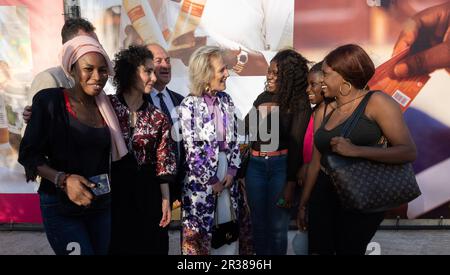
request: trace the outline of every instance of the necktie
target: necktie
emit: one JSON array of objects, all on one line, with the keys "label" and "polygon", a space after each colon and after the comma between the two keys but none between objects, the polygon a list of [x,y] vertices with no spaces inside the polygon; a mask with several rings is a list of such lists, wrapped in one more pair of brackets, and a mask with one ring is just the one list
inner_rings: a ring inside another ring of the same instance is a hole
[{"label": "necktie", "polygon": [[170,112],[168,109],[168,108],[163,99],[164,94],[160,93],[158,93],[157,96],[159,99],[160,107],[161,111],[163,111],[168,117],[170,123],[172,124],[172,120]]}]

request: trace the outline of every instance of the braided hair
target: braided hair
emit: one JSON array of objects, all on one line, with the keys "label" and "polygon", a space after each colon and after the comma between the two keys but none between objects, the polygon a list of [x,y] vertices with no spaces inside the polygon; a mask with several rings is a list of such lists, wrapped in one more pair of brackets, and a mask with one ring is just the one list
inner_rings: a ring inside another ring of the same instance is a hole
[{"label": "braided hair", "polygon": [[308,65],[309,61],[299,53],[292,49],[287,49],[278,52],[271,61],[276,62],[278,70],[277,79],[277,84],[278,90],[276,99],[280,107],[280,110],[284,110],[290,113],[298,113],[299,111],[311,109],[306,92],[307,87]]}]

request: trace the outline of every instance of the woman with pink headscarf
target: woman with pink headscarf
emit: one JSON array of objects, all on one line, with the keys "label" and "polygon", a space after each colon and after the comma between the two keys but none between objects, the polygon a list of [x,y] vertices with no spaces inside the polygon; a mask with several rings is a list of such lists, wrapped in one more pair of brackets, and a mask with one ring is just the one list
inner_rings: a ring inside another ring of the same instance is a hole
[{"label": "woman with pink headscarf", "polygon": [[34,180],[39,176],[41,180],[39,191],[42,216],[47,237],[55,253],[59,255],[73,253],[85,255],[94,254],[107,254],[110,240],[111,220],[111,203],[109,181],[111,161],[118,160],[127,153],[116,116],[103,90],[109,75],[113,72],[110,60],[98,41],[88,36],[78,36],[64,44],[61,56],[62,66],[68,76],[74,78],[74,88],[54,88],[42,90],[33,97],[32,116],[27,126],[20,148],[19,161],[25,168],[27,181]]}]

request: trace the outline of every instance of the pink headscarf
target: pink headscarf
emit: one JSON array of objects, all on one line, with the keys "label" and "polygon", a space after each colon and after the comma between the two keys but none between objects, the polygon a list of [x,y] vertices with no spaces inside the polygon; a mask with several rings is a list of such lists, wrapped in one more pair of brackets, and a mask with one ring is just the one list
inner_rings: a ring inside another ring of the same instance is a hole
[{"label": "pink headscarf", "polygon": [[[72,66],[84,55],[91,52],[94,52],[102,54],[108,66],[108,74],[113,75],[113,66],[107,54],[99,42],[95,39],[89,36],[78,36],[64,43],[60,56],[61,66],[68,78],[72,78],[70,74]],[[117,161],[128,153],[127,148],[125,144],[117,117],[107,95],[102,91],[96,98],[96,102],[100,112],[109,128],[111,136],[112,154],[112,160]]]},{"label": "pink headscarf", "polygon": [[108,70],[108,74],[111,75],[113,74],[113,67],[111,62],[107,54],[99,42],[95,39],[89,36],[81,35],[82,36],[77,36],[63,44],[63,47],[60,54],[61,66],[68,77],[71,77],[71,69],[74,64],[84,55],[88,53],[94,52],[99,53],[104,57],[107,64]]}]

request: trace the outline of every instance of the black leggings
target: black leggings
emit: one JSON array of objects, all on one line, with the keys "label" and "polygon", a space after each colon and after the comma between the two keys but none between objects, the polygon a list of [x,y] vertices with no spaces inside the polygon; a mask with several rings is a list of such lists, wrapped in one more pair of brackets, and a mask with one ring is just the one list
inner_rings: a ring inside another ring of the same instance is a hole
[{"label": "black leggings", "polygon": [[321,171],[311,195],[310,201],[308,205],[309,241],[309,254],[331,255],[335,254],[354,255],[364,255],[366,251],[367,246],[375,234],[380,224],[384,218],[384,212],[366,214],[348,211],[342,208],[339,202],[338,197],[330,178]]}]

